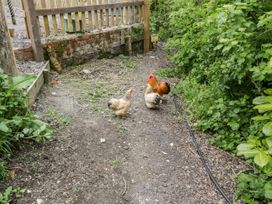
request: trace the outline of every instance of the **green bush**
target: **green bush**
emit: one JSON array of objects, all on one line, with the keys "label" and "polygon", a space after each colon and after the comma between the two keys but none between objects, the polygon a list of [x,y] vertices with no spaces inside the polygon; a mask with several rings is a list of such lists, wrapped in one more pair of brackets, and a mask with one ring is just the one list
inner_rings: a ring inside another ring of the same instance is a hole
[{"label": "green bush", "polygon": [[47,124],[35,118],[35,117],[30,111],[27,106],[25,92],[21,89],[26,86],[33,77],[29,76],[22,76],[10,78],[1,71],[0,72],[0,136],[1,134],[0,143],[0,150],[1,158],[4,158],[9,155],[13,147],[15,147],[20,141],[24,139],[28,139],[37,141],[41,141],[46,138],[50,138],[51,134],[51,131],[47,125]]},{"label": "green bush", "polygon": [[[26,95],[24,89],[32,82],[35,77],[26,75],[22,76],[14,77],[10,77],[4,74],[0,68],[0,181],[10,174],[8,172],[5,168],[6,161],[10,156],[14,148],[18,147],[23,140],[28,140],[40,142],[51,137],[51,130],[46,123],[43,122],[36,118],[27,107],[26,99]],[[0,203],[8,202],[10,191],[11,193],[11,188],[9,188],[8,193],[0,194]]]},{"label": "green bush", "polygon": [[[265,89],[271,87],[272,71],[272,0],[241,0],[237,1],[219,0],[170,0],[162,2],[154,0],[152,23],[154,30],[158,32],[161,39],[167,38],[167,49],[171,60],[176,64],[177,68],[169,70],[170,74],[163,72],[164,75],[181,77],[180,82],[172,92],[182,95],[192,113],[197,129],[210,133],[212,137],[211,141],[218,146],[226,150],[237,152],[238,145],[238,154],[243,156],[251,162],[257,163],[257,167],[250,177],[249,173],[241,175],[238,180],[238,189],[237,196],[246,203],[264,203],[271,202],[270,193],[270,185],[272,174],[269,173],[270,155],[267,144],[267,135],[261,130],[266,126],[263,121],[250,120],[257,113],[252,103],[253,99],[262,94]],[[250,141],[259,146],[258,152],[252,153],[250,158],[241,152],[241,148],[252,147]],[[251,190],[246,192],[247,188]]]}]

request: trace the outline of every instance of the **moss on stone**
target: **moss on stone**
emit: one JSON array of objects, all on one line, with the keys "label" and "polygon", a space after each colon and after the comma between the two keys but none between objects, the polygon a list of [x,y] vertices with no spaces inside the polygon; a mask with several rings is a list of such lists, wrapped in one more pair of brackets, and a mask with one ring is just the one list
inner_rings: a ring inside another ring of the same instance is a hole
[{"label": "moss on stone", "polygon": [[144,29],[143,25],[134,25],[136,26],[132,26],[131,29],[131,34],[132,42],[142,40],[144,36]]}]

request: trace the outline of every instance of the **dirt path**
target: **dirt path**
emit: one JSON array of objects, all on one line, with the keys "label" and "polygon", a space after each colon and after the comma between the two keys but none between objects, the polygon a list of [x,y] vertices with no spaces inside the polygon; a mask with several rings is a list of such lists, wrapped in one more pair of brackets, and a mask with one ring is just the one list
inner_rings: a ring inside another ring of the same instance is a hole
[{"label": "dirt path", "polygon": [[[147,76],[157,68],[167,66],[168,62],[163,53],[159,51],[148,55],[129,58],[121,56],[113,59],[101,60],[95,60],[74,69],[60,76],[56,87],[44,90],[38,105],[38,114],[51,123],[56,129],[53,140],[45,145],[33,146],[27,146],[12,161],[11,166],[21,166],[21,171],[16,171],[16,179],[10,184],[25,187],[28,192],[25,197],[19,199],[18,203],[37,203],[37,198],[40,203],[60,204],[64,203],[101,204],[127,203],[136,204],[187,204],[224,203],[214,189],[194,149],[183,123],[179,122],[171,96],[167,96],[167,103],[162,105],[161,110],[151,111],[144,106],[143,93]],[[206,155],[211,158],[211,165],[215,164],[215,174],[227,192],[231,197],[234,191],[234,175],[244,167],[239,160],[226,153],[209,146],[203,142]],[[130,87],[134,89],[133,103],[129,116],[125,119],[117,119],[107,108],[107,102],[110,97],[123,95],[124,91]],[[219,163],[216,158],[221,158]],[[220,175],[224,177],[220,180]]]}]

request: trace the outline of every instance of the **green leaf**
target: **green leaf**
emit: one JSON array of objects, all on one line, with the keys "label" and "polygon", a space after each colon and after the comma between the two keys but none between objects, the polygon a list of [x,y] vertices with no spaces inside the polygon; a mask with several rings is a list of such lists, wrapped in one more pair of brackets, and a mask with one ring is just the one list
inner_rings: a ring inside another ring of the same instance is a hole
[{"label": "green leaf", "polygon": [[263,105],[258,105],[253,108],[254,109],[259,109],[257,110],[261,113],[265,112],[270,111],[272,110],[272,104],[261,104]]},{"label": "green leaf", "polygon": [[259,153],[259,150],[257,149],[253,149],[251,150],[244,150],[237,152],[237,156],[242,156],[242,155],[246,158],[251,158],[257,156],[255,155]]},{"label": "green leaf", "polygon": [[8,127],[7,126],[5,122],[1,122],[0,125],[0,131],[5,132],[5,133],[10,132],[10,128]]},{"label": "green leaf", "polygon": [[263,172],[269,176],[272,176],[272,159],[269,159],[269,160],[268,164],[264,166],[262,170],[263,170]]},{"label": "green leaf", "polygon": [[254,144],[242,143],[241,144],[237,146],[237,150],[240,151],[250,150],[256,146]]},{"label": "green leaf", "polygon": [[269,137],[265,139],[265,141],[268,147],[271,148],[272,146],[272,137]]},{"label": "green leaf", "polygon": [[267,164],[270,158],[267,154],[262,151],[259,151],[259,153],[255,155],[254,160],[255,163],[262,168]]},{"label": "green leaf", "polygon": [[264,192],[265,198],[272,199],[272,182],[267,182],[264,187]]},{"label": "green leaf", "polygon": [[271,95],[272,97],[272,89],[271,88],[269,89],[264,90],[264,93],[268,95]]},{"label": "green leaf", "polygon": [[253,101],[253,104],[260,105],[258,104],[271,103],[272,105],[272,96],[258,96],[260,97],[256,97]]},{"label": "green leaf", "polygon": [[20,76],[13,77],[12,80],[13,84],[13,88],[24,89],[26,88],[35,80],[36,76],[32,75],[18,75]]},{"label": "green leaf", "polygon": [[262,130],[265,135],[268,136],[272,136],[272,122],[269,122],[265,124]]},{"label": "green leaf", "polygon": [[257,121],[261,121],[270,119],[270,117],[268,116],[254,116],[256,117],[252,117],[251,119]]}]

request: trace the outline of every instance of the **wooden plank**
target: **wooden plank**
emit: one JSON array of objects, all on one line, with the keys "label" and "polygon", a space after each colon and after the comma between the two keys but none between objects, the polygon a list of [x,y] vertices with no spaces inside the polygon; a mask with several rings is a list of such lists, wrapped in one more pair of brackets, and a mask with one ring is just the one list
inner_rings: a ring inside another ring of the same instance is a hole
[{"label": "wooden plank", "polygon": [[[80,31],[80,26],[79,17],[79,13],[77,10],[75,13],[75,20],[74,18],[75,22],[76,32]],[[73,5],[74,7],[78,7],[78,0],[73,0]]]},{"label": "wooden plank", "polygon": [[[60,14],[60,20],[61,30],[63,34],[66,33],[65,29],[64,14]],[[62,0],[57,0],[58,4],[58,8],[62,8],[63,6],[62,2],[63,4]]]},{"label": "wooden plank", "polygon": [[146,54],[149,50],[150,52],[150,2],[149,0],[145,0],[144,9],[144,51]]},{"label": "wooden plank", "polygon": [[[43,15],[44,24],[46,36],[49,36],[50,34],[50,29],[48,19],[48,15]],[[41,0],[41,7],[44,9],[46,9],[46,1],[45,0]]]},{"label": "wooden plank", "polygon": [[[129,5],[128,10],[129,8],[129,24],[132,24],[132,14],[133,16],[132,11],[133,13],[132,7],[133,9],[132,5],[133,4]],[[127,1],[132,3],[133,0],[129,0]]]},{"label": "wooden plank", "polygon": [[[121,17],[121,25],[124,25],[124,7],[120,7]],[[124,0],[120,0],[121,3],[125,1]]]},{"label": "wooden plank", "polygon": [[[92,13],[94,13],[92,11],[88,11],[88,19],[89,23],[90,33],[93,29],[93,17]],[[91,6],[92,4],[92,0],[88,0],[88,6]]]},{"label": "wooden plank", "polygon": [[[126,21],[125,19],[126,23],[124,24],[128,25],[129,23],[129,6],[128,4],[125,8],[126,18],[125,16]],[[129,1],[129,3],[130,3],[130,2]]]},{"label": "wooden plank", "polygon": [[[142,21],[140,20],[141,18],[140,14],[141,6],[138,6],[137,4],[136,9],[136,14],[137,12],[136,17],[136,22],[138,23]],[[137,0],[136,4],[138,1],[139,0]]]},{"label": "wooden plank", "polygon": [[[104,20],[103,15],[104,9],[100,9],[99,13],[100,17],[100,27],[103,28],[104,24]],[[104,4],[102,2],[102,0],[99,0],[99,5],[100,5]]]},{"label": "wooden plank", "polygon": [[[120,22],[119,17],[119,8],[118,6],[115,10],[115,16],[116,24],[118,27]],[[119,0],[115,0],[117,1]]]},{"label": "wooden plank", "polygon": [[[54,33],[55,34],[59,33],[58,32],[57,24],[56,15],[52,15],[52,20]],[[55,0],[50,0],[50,6],[53,10],[55,7]]]},{"label": "wooden plank", "polygon": [[37,21],[35,14],[35,6],[33,0],[23,0],[24,7],[25,9],[25,13],[27,21],[27,24],[31,41],[33,51],[34,55],[36,61],[40,62],[44,60],[43,51],[43,50],[39,33]]},{"label": "wooden plank", "polygon": [[144,9],[145,9],[144,5],[141,5],[141,10],[140,8],[141,14],[141,23],[144,22]]},{"label": "wooden plank", "polygon": [[[105,10],[106,14],[106,27],[110,27],[109,20],[109,11],[111,10],[107,9]],[[109,0],[104,0],[107,1]]]},{"label": "wooden plank", "polygon": [[[99,9],[97,9],[95,10],[94,11],[94,25],[95,29],[99,29],[98,16],[98,11],[96,11]],[[92,4],[93,2],[93,6],[96,6],[97,4],[96,0],[93,0]]]},{"label": "wooden plank", "polygon": [[[84,12],[91,11],[96,11],[102,9],[123,7],[127,7],[132,5],[132,2],[127,2],[123,3],[115,3],[99,5],[94,5],[83,6],[73,7],[69,6],[69,8],[64,8],[46,9],[39,9],[35,11],[36,16],[53,15],[70,13],[75,12],[79,12],[86,11]],[[140,2],[134,4],[138,5],[144,5],[144,1],[139,1]],[[95,2],[95,0],[92,1]],[[70,0],[65,0],[68,1]]]},{"label": "wooden plank", "polygon": [[[81,11],[81,16],[82,28],[82,32],[85,32],[86,30],[86,18],[85,11],[83,11],[82,13]],[[85,0],[80,0],[80,2],[81,4],[79,5],[84,6],[85,6]]]},{"label": "wooden plank", "polygon": [[129,35],[125,37],[125,41],[126,49],[128,53],[129,56],[133,55],[132,54],[132,42],[131,35]]},{"label": "wooden plank", "polygon": [[64,12],[69,14],[66,15],[68,16],[67,19],[68,22],[67,23],[68,27],[68,31],[71,32],[73,32],[72,16],[71,14],[73,12],[68,8],[71,7],[70,0],[66,0],[66,4],[67,8],[58,8],[61,9],[65,9],[69,12]]},{"label": "wooden plank", "polygon": [[28,105],[30,106],[33,105],[36,99],[36,98],[40,91],[45,81],[44,76],[45,76],[44,71],[47,72],[50,70],[50,65],[48,60],[45,65],[42,69],[42,71],[40,72],[35,80],[27,90],[28,101]]},{"label": "wooden plank", "polygon": [[33,105],[38,94],[40,90],[44,83],[44,79],[42,71],[37,77],[33,84],[31,85],[27,91],[28,99],[28,104],[29,106]]},{"label": "wooden plank", "polygon": [[132,4],[133,2],[132,7],[132,13],[131,11],[132,15],[132,22],[130,23],[134,24],[132,23],[136,23],[136,9],[135,0],[132,0]]},{"label": "wooden plank", "polygon": [[[111,26],[112,28],[115,24],[114,19],[114,8],[109,9],[112,11],[110,11],[111,17]],[[115,0],[110,0],[111,5],[114,1]]]},{"label": "wooden plank", "polygon": [[49,84],[51,80],[49,79],[51,78],[50,73],[50,61],[48,60],[45,65],[43,71],[44,76],[44,80],[45,84],[49,85],[47,84]]},{"label": "wooden plank", "polygon": [[[36,17],[37,23],[39,34],[41,37],[41,29],[39,16]],[[36,1],[35,0],[34,5],[35,9],[38,9],[38,5]],[[29,36],[29,32],[27,27],[28,36]]]},{"label": "wooden plank", "polygon": [[[26,16],[24,14],[24,19],[26,27],[27,33],[28,40],[30,37],[27,24]],[[25,11],[23,0],[21,0],[22,8],[23,11]],[[39,17],[36,18],[39,19]],[[34,7],[35,7],[35,6],[34,5]]]}]

